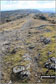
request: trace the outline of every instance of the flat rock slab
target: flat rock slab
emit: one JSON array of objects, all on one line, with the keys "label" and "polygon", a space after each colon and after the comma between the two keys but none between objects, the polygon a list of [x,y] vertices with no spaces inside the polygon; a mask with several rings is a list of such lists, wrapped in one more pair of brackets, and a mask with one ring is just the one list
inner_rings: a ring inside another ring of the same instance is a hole
[{"label": "flat rock slab", "polygon": [[19,73],[25,70],[25,67],[21,65],[19,66],[15,66],[13,69],[13,73],[16,73],[14,74]]}]

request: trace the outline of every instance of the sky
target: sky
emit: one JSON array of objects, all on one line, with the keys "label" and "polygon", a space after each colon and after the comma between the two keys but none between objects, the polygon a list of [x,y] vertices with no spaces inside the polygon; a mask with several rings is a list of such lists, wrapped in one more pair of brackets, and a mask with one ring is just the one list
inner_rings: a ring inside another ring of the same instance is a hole
[{"label": "sky", "polygon": [[1,5],[1,11],[13,10],[22,9],[38,9],[44,11],[44,10],[55,11],[55,0],[26,0],[28,1],[24,0],[2,0],[0,1]]}]

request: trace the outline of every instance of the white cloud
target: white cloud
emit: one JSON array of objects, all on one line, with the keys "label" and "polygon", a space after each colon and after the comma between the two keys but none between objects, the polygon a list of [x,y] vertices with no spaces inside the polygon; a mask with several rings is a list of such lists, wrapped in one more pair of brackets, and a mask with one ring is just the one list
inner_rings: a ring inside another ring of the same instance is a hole
[{"label": "white cloud", "polygon": [[[30,9],[28,8],[33,9],[40,9],[51,8],[55,8],[55,1],[10,1],[10,3],[9,4],[5,3],[2,1],[1,4],[1,10],[7,10],[20,9]],[[7,2],[9,2],[8,0]],[[5,0],[5,2],[6,2],[6,1]]]}]

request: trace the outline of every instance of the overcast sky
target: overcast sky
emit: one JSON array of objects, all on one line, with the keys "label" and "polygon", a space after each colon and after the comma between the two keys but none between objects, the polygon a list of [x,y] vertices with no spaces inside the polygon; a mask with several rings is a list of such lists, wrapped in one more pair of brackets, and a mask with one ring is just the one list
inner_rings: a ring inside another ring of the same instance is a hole
[{"label": "overcast sky", "polygon": [[20,0],[22,1],[18,0],[2,0],[1,2],[0,0],[1,4],[1,10],[5,11],[3,10],[9,10],[22,9],[33,9],[46,10],[46,9],[55,11],[55,0],[44,0],[46,1],[42,0],[26,0],[28,1],[24,0],[26,1]]}]

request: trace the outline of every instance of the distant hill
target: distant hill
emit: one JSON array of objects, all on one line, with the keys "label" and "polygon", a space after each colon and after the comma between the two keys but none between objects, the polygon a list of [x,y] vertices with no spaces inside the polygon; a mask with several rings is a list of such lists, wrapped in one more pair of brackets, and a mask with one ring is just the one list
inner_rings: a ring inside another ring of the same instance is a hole
[{"label": "distant hill", "polygon": [[30,14],[31,13],[40,13],[40,11],[36,9],[22,9],[20,10],[7,11],[1,11],[1,14],[0,21],[1,19],[0,24],[3,23],[12,21],[18,19],[22,18]]}]

